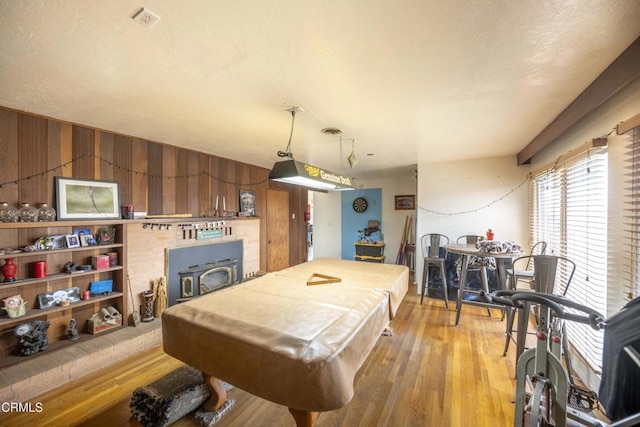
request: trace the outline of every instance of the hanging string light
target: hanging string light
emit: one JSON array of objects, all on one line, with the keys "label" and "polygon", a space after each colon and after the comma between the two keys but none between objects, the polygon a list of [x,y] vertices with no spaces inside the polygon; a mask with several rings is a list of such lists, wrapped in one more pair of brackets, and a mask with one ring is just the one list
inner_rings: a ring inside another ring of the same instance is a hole
[{"label": "hanging string light", "polygon": [[52,173],[59,173],[64,169],[73,164],[83,159],[90,158],[95,158],[110,167],[117,168],[118,171],[122,171],[133,174],[137,176],[144,176],[153,179],[189,179],[204,176],[217,181],[223,184],[251,186],[263,184],[267,182],[268,178],[249,183],[230,181],[205,171],[192,174],[182,175],[163,175],[151,174],[121,166],[94,154],[90,153],[85,153],[59,165],[37,173],[17,179],[0,183],[0,190],[7,185],[16,185],[21,182],[29,180],[38,177],[45,177]]},{"label": "hanging string light", "polygon": [[491,202],[477,208],[464,211],[445,213],[447,212],[441,212],[425,208],[418,205],[417,208],[423,211],[434,214],[438,215],[449,216],[453,216],[474,213],[487,208],[499,202],[508,197],[531,179],[530,174],[528,174],[523,181],[504,195],[496,199]]}]

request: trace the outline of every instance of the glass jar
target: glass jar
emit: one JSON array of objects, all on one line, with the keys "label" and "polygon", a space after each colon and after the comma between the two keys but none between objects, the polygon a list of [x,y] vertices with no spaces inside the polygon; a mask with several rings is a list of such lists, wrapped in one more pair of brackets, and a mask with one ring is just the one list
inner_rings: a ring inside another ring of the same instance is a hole
[{"label": "glass jar", "polygon": [[18,222],[18,210],[12,207],[6,202],[0,202],[0,222]]},{"label": "glass jar", "polygon": [[34,207],[30,206],[29,203],[22,203],[22,207],[18,211],[19,218],[21,222],[37,222],[38,216],[38,210]]},{"label": "glass jar", "polygon": [[44,222],[48,222],[55,221],[56,219],[56,212],[54,208],[50,207],[49,207],[47,203],[41,203],[39,208],[38,211],[38,221]]}]

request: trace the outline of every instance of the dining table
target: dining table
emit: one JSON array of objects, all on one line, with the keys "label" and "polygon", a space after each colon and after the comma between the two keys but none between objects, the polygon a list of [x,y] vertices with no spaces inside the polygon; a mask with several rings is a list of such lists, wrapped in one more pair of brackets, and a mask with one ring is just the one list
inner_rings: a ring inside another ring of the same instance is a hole
[{"label": "dining table", "polygon": [[[465,290],[467,279],[467,270],[471,257],[490,257],[495,259],[496,265],[496,272],[498,289],[507,289],[507,269],[510,268],[512,260],[525,254],[519,245],[509,241],[485,241],[472,244],[451,244],[444,247],[447,252],[459,255],[461,256],[461,268],[457,301],[455,325],[458,325],[462,307],[463,304],[467,304],[489,308],[504,309],[504,305],[492,303],[478,299],[474,300],[466,299],[464,297],[465,292],[470,292],[479,293],[476,291],[469,291]],[[489,292],[488,288],[483,291]]]}]

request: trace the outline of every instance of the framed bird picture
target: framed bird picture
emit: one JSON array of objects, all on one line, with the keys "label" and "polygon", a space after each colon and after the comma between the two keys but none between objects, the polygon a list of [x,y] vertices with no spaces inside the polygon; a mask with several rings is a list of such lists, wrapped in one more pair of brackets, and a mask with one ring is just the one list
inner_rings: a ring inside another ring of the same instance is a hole
[{"label": "framed bird picture", "polygon": [[59,220],[104,219],[120,219],[120,211],[119,188],[117,182],[80,179],[61,177],[55,177],[56,200],[56,204]]}]

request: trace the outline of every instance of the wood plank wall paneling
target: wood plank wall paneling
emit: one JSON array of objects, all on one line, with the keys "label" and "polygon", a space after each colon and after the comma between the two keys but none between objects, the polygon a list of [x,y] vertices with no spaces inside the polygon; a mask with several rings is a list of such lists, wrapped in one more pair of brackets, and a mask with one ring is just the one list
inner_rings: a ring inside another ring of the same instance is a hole
[{"label": "wood plank wall paneling", "polygon": [[200,216],[213,216],[213,207],[211,201],[211,182],[212,180],[209,175],[209,156],[202,153],[198,157],[198,171],[200,172],[197,178],[198,182],[198,203],[200,210]]},{"label": "wood plank wall paneling", "polygon": [[72,150],[73,170],[71,177],[87,179],[96,179],[94,155],[96,154],[95,149],[95,130],[75,125],[72,128]]},{"label": "wood plank wall paneling", "polygon": [[[37,205],[46,202],[55,207],[54,176],[115,181],[119,183],[121,205],[134,204],[136,211],[146,211],[150,214],[172,214],[189,213],[195,216],[212,213],[217,195],[221,210],[223,197],[229,211],[239,211],[239,189],[250,189],[256,191],[256,212],[259,217],[265,218],[267,189],[271,188],[288,191],[290,199],[290,209],[297,218],[290,223],[290,263],[294,265],[306,260],[306,224],[303,217],[307,202],[307,189],[268,181],[268,169],[178,147],[53,119],[0,107],[0,148],[4,154],[3,166],[0,170],[0,183],[8,183],[0,188],[0,201],[6,201],[16,208],[23,201]],[[266,270],[266,221],[260,221],[260,270]],[[15,183],[20,177],[34,176]],[[65,168],[60,166],[70,162]]]},{"label": "wood plank wall paneling", "polygon": [[100,167],[98,176],[99,176],[101,180],[111,181],[115,181],[114,170],[114,155],[115,139],[113,134],[102,131],[100,133],[100,150],[98,151],[101,161],[99,161]]},{"label": "wood plank wall paneling", "polygon": [[133,203],[131,171],[132,167],[132,138],[115,134],[114,141],[114,181],[119,182],[120,202],[121,205],[132,205]]},{"label": "wood plank wall paneling", "polygon": [[[61,163],[62,155],[62,148],[63,150],[62,139],[64,136],[63,131],[66,130],[70,131],[70,127],[58,122],[47,120],[47,170],[51,170],[58,167]],[[55,194],[54,181],[49,173],[45,180],[46,182],[47,197],[43,201],[48,203],[50,201],[55,199]],[[59,175],[59,171],[52,174],[54,176]]]},{"label": "wood plank wall paneling", "polygon": [[32,206],[38,207],[40,203],[47,201],[47,187],[48,177],[46,173],[47,169],[47,158],[48,154],[47,145],[43,146],[42,141],[47,141],[47,120],[39,117],[20,115],[19,119],[18,134],[18,179],[22,179],[19,186],[19,203],[28,203]]},{"label": "wood plank wall paneling", "polygon": [[[61,123],[60,136],[60,160],[59,165],[68,164],[68,167],[63,167],[55,171],[54,175],[57,176],[69,177],[73,176],[73,163],[71,163],[73,156],[73,126],[68,123]],[[52,123],[56,121],[50,120],[48,122]]]},{"label": "wood plank wall paneling", "polygon": [[12,111],[0,110],[0,149],[3,154],[3,165],[0,169],[0,183],[4,184],[0,189],[0,201],[6,201],[10,204],[15,207],[18,200],[18,185],[9,183],[18,177],[18,114]]},{"label": "wood plank wall paneling", "polygon": [[134,138],[132,142],[132,167],[131,178],[132,184],[131,203],[136,208],[142,211],[148,212],[148,182],[147,178],[148,172],[148,144],[145,140]]},{"label": "wood plank wall paneling", "polygon": [[189,196],[188,177],[188,153],[184,150],[178,150],[176,154],[175,195],[175,212],[179,214],[182,213],[188,213],[188,207],[189,205],[188,200]]},{"label": "wood plank wall paneling", "polygon": [[148,143],[147,148],[148,170],[147,183],[148,191],[147,206],[146,210],[134,206],[135,209],[141,212],[145,211],[149,214],[158,214],[163,212],[163,190],[164,186],[163,171],[163,148],[160,144],[154,143]]},{"label": "wood plank wall paneling", "polygon": [[187,157],[188,161],[187,166],[187,177],[188,175],[187,183],[188,187],[187,202],[187,206],[185,206],[185,211],[197,216],[201,214],[200,208],[198,203],[199,201],[199,181],[198,177],[200,170],[199,171],[198,153],[193,151],[187,150]]},{"label": "wood plank wall paneling", "polygon": [[163,146],[162,165],[163,178],[162,181],[163,190],[161,195],[162,199],[162,211],[153,213],[169,214],[173,214],[177,213],[176,204],[176,179],[172,179],[168,178],[177,176],[177,148],[172,146]]}]

